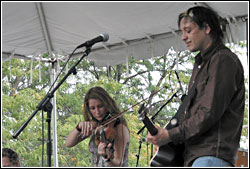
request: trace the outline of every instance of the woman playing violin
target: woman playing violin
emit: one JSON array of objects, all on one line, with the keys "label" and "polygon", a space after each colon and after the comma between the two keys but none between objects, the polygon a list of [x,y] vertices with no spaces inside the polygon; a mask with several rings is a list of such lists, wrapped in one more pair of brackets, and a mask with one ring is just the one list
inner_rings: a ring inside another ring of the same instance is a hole
[{"label": "woman playing violin", "polygon": [[89,149],[92,155],[91,163],[93,167],[110,167],[117,166],[128,167],[128,158],[129,136],[129,132],[128,127],[126,121],[123,117],[120,117],[113,122],[103,127],[103,129],[97,131],[98,126],[103,123],[111,117],[121,112],[116,103],[104,89],[100,87],[92,87],[87,93],[84,99],[84,103],[83,112],[84,121],[80,122],[69,135],[66,141],[66,147],[72,147],[76,145],[80,142],[86,138],[90,136]]}]

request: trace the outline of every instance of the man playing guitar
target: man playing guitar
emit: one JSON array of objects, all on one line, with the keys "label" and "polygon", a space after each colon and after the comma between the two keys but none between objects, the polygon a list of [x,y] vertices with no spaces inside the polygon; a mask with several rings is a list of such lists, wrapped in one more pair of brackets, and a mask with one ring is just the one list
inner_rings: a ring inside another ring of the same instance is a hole
[{"label": "man playing guitar", "polygon": [[[192,52],[200,51],[195,57],[195,61],[191,78],[189,83],[188,94],[197,80],[197,85],[189,102],[178,120],[178,125],[170,129],[162,128],[156,125],[157,133],[154,135],[148,134],[147,140],[155,145],[161,147],[172,142],[175,144],[184,143],[185,149],[183,154],[184,160],[183,166],[202,167],[226,167],[235,165],[235,156],[237,152],[241,135],[244,114],[245,98],[244,72],[241,63],[236,55],[222,43],[223,33],[221,29],[218,15],[211,9],[199,6],[196,6],[179,15],[178,21],[178,25],[182,33],[182,39],[186,44],[188,49]],[[199,79],[196,78],[199,73]]]}]

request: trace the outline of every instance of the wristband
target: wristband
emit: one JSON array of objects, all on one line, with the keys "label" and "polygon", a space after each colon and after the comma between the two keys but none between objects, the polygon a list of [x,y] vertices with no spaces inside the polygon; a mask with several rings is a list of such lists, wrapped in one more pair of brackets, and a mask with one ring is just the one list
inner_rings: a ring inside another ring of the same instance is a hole
[{"label": "wristband", "polygon": [[110,162],[111,160],[112,159],[108,158],[103,157],[105,163],[106,162]]},{"label": "wristband", "polygon": [[79,126],[80,122],[79,122],[76,127],[75,127],[77,131],[81,132],[81,128]]}]

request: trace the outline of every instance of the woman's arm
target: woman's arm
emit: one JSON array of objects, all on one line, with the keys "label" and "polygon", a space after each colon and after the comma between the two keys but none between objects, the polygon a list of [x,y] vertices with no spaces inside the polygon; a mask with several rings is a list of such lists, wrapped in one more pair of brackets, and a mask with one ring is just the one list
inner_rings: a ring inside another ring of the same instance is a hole
[{"label": "woman's arm", "polygon": [[85,122],[81,122],[78,124],[78,128],[82,131],[81,132],[79,131],[75,128],[70,133],[66,140],[66,146],[68,147],[72,147],[76,145],[80,142],[86,138],[90,136],[96,127],[97,126],[96,122],[91,122],[87,121]]}]

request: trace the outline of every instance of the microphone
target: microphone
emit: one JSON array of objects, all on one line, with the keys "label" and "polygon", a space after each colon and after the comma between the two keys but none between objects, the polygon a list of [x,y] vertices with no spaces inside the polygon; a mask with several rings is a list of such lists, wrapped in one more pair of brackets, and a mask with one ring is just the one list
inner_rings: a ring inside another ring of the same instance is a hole
[{"label": "microphone", "polygon": [[105,42],[109,39],[109,35],[106,33],[102,33],[97,37],[95,38],[85,42],[85,43],[82,44],[78,46],[77,47],[76,49],[83,47],[90,47],[96,43],[101,42]]}]

